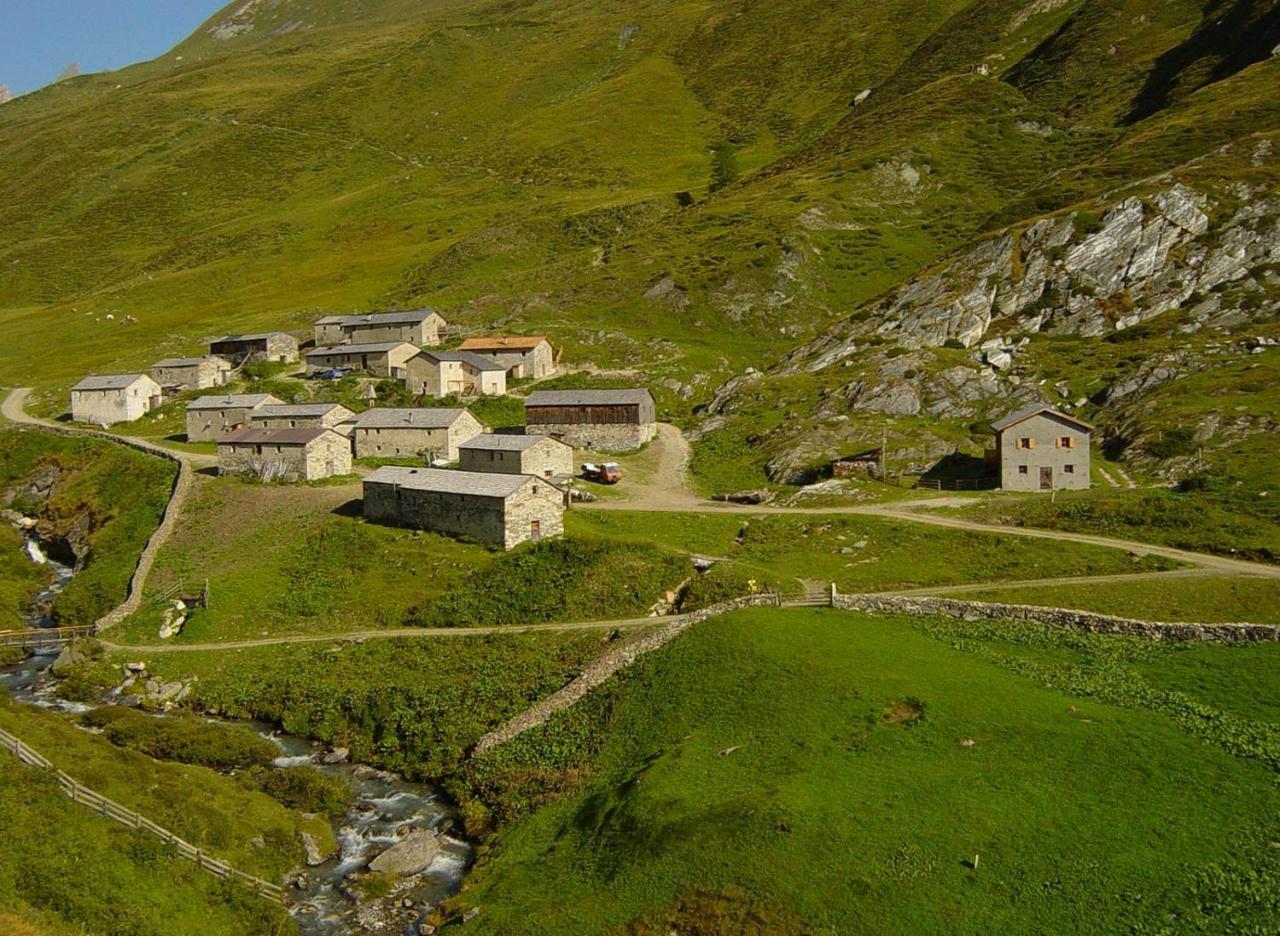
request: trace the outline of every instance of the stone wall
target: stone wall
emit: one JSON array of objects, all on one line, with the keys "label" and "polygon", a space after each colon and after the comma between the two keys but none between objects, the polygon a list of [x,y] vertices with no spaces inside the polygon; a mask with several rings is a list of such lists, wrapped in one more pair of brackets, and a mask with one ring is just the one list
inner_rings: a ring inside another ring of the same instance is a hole
[{"label": "stone wall", "polygon": [[[707,619],[748,607],[780,606],[777,594],[759,594],[724,602],[670,619],[656,630],[635,639],[618,642],[588,664],[581,673],[567,685],[480,739],[472,751],[472,757],[481,755],[508,742],[523,733],[543,724],[556,713],[571,707],[583,698],[588,692],[602,684],[643,655],[661,648],[690,627]],[[654,619],[657,624],[664,619]]]},{"label": "stone wall", "polygon": [[533,435],[549,435],[560,439],[571,446],[605,452],[621,452],[634,451],[653,439],[656,434],[656,423],[579,424],[559,423],[527,424],[525,433]]},{"label": "stone wall", "polygon": [[945,598],[875,595],[835,595],[834,607],[841,610],[921,616],[945,616],[965,620],[1009,620],[1034,622],[1050,626],[1096,633],[1122,634],[1157,640],[1216,642],[1226,643],[1280,640],[1280,627],[1249,623],[1223,624],[1151,622],[1071,609]]},{"label": "stone wall", "polygon": [[391,457],[416,457],[425,451],[431,452],[434,457],[449,460],[449,432],[446,428],[430,429],[409,427],[403,428],[382,427],[356,428],[354,432],[354,443],[356,456],[362,458]]},{"label": "stone wall", "polygon": [[559,489],[544,481],[536,481],[532,484],[527,484],[506,500],[503,545],[507,550],[533,538],[533,522],[538,522],[538,540],[556,538],[563,536],[564,495]]}]

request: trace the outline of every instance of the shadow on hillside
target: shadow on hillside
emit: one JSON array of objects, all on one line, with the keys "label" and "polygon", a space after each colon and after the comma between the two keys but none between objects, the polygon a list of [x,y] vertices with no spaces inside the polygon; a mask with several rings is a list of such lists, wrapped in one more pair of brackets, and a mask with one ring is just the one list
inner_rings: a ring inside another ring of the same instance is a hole
[{"label": "shadow on hillside", "polygon": [[363,501],[359,498],[354,498],[336,507],[332,512],[333,515],[349,518],[359,519],[363,517]]}]

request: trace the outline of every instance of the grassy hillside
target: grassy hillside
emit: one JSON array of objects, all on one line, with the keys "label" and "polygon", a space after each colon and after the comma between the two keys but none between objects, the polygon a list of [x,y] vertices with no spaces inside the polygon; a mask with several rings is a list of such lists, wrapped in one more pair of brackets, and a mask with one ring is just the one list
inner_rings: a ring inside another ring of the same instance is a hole
[{"label": "grassy hillside", "polygon": [[708,623],[641,663],[585,705],[481,761],[476,773],[484,790],[501,791],[504,776],[564,775],[570,792],[513,824],[495,840],[458,904],[482,908],[473,925],[485,933],[788,933],[1157,930],[1174,922],[1192,932],[1264,932],[1276,923],[1275,784],[1276,733],[1269,709],[1233,705],[1229,697],[1256,679],[1275,679],[1276,648],[1176,648],[1028,628],[953,624],[931,637],[902,622],[834,613],[757,611]]}]

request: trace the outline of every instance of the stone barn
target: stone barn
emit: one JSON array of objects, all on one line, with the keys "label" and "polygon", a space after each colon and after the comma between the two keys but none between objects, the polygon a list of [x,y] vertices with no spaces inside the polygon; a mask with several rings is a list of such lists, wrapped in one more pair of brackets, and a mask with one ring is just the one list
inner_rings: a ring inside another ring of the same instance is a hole
[{"label": "stone barn", "polygon": [[406,363],[419,352],[419,348],[407,342],[392,341],[366,344],[344,344],[317,348],[306,353],[306,369],[309,376],[321,372],[334,369],[363,371],[374,376],[404,379]]},{"label": "stone barn", "polygon": [[355,453],[360,458],[397,457],[422,457],[430,461],[452,462],[457,460],[459,446],[486,431],[486,427],[467,410],[460,408],[429,408],[407,409],[380,408],[366,411],[355,420],[352,434]]},{"label": "stone barn", "polygon": [[554,374],[557,366],[557,355],[546,336],[490,336],[468,338],[461,343],[458,350],[483,355],[502,365],[511,378],[541,378]]},{"label": "stone barn", "polygon": [[459,446],[459,468],[469,471],[536,475],[545,479],[567,479],[573,476],[575,469],[573,447],[550,436],[525,435],[486,434],[478,436]]},{"label": "stone barn", "polygon": [[186,411],[186,428],[187,440],[193,442],[213,441],[230,431],[246,427],[252,414],[267,405],[284,405],[279,399],[267,394],[229,394],[200,397],[188,403]]},{"label": "stone barn", "polygon": [[1013,491],[1049,491],[1059,489],[1086,489],[1090,487],[1090,441],[1092,426],[1084,421],[1061,413],[1045,405],[1032,405],[993,424],[1002,489]]},{"label": "stone barn", "polygon": [[350,473],[352,461],[349,441],[340,434],[325,428],[279,430],[247,429],[236,430],[217,439],[218,469],[220,474],[252,474],[266,480],[297,481],[313,481]]},{"label": "stone barn", "polygon": [[364,314],[326,316],[315,322],[314,336],[316,347],[337,345],[345,343],[362,344],[386,342],[406,342],[419,347],[435,346],[440,343],[442,331],[448,323],[434,310],[425,309],[416,311],[404,311]]},{"label": "stone barn", "polygon": [[299,360],[299,344],[297,338],[285,332],[270,332],[250,334],[225,336],[210,343],[210,355],[225,357],[237,366],[246,362],[261,361],[295,363]]},{"label": "stone barn", "polygon": [[77,422],[88,423],[104,426],[136,420],[162,403],[162,389],[150,376],[143,374],[88,376],[70,389],[71,417]]},{"label": "stone barn", "polygon": [[506,391],[506,370],[501,364],[488,357],[465,351],[423,351],[408,361],[406,368],[406,384],[413,394],[441,397],[451,395],[503,395]]},{"label": "stone barn", "polygon": [[471,472],[445,469],[384,467],[363,481],[363,515],[369,521],[469,538],[511,549],[520,544],[563,535],[564,496],[561,490],[544,480],[526,475]]},{"label": "stone barn", "polygon": [[635,450],[654,438],[657,432],[654,400],[646,388],[625,389],[536,391],[525,399],[526,434],[552,435],[573,446],[608,452],[619,452]]},{"label": "stone barn", "polygon": [[269,429],[315,428],[327,428],[334,429],[343,424],[351,421],[356,417],[353,412],[340,404],[332,403],[281,404],[262,405],[249,415],[250,428]]},{"label": "stone barn", "polygon": [[233,369],[232,365],[227,359],[216,356],[172,358],[159,361],[150,368],[149,374],[161,387],[186,390],[193,389],[209,389],[224,386],[227,382]]}]

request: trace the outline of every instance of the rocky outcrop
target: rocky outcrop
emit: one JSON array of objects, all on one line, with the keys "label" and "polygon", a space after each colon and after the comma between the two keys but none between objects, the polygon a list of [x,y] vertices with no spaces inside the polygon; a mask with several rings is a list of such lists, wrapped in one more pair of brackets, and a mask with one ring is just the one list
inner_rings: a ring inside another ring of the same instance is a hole
[{"label": "rocky outcrop", "polygon": [[15,98],[9,87],[5,85],[0,85],[0,104],[7,103]]}]

